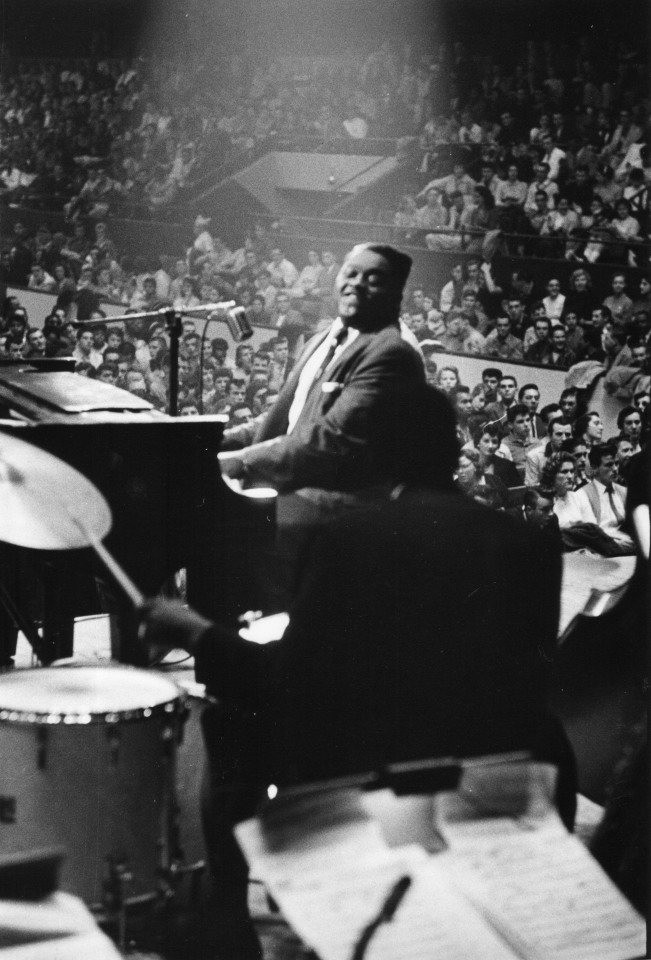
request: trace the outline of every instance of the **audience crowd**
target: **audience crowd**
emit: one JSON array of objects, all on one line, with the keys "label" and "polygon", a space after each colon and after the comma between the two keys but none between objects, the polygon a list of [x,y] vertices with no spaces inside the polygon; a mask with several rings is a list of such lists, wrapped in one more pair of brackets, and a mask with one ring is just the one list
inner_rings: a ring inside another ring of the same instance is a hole
[{"label": "audience crowd", "polygon": [[[584,546],[606,553],[630,549],[622,527],[628,464],[647,437],[649,418],[650,283],[639,274],[649,261],[649,85],[642,52],[616,39],[576,37],[576,44],[531,42],[503,56],[461,43],[440,45],[423,57],[413,45],[397,50],[387,45],[355,61],[271,59],[253,63],[240,56],[210,60],[199,51],[195,61],[9,61],[0,82],[0,192],[5,202],[64,214],[64,230],[52,232],[46,218],[33,234],[19,221],[0,253],[0,282],[56,295],[56,304],[41,330],[14,296],[5,298],[0,333],[0,355],[25,359],[72,355],[81,374],[122,387],[166,410],[169,396],[169,341],[163,320],[129,320],[127,314],[170,307],[184,312],[179,379],[180,413],[219,413],[228,417],[225,445],[245,444],[273,403],[305,341],[335,315],[334,281],[339,269],[333,249],[305,249],[296,264],[287,256],[280,231],[256,222],[236,250],[228,247],[209,217],[197,215],[186,247],[156,258],[127,257],[112,234],[112,219],[133,211],[156,218],[183,206],[201,181],[226,162],[247,162],[258,150],[312,136],[322,142],[379,137],[396,139],[404,194],[390,230],[395,241],[463,255],[440,290],[424,275],[410,289],[400,320],[422,354],[429,380],[448,394],[457,411],[461,453],[457,482],[466,493],[497,508],[516,510],[538,523],[556,518],[568,548]],[[191,309],[226,299],[243,306],[253,327],[269,327],[269,338],[257,348],[207,336]],[[488,366],[480,383],[463,385],[444,353],[485,357],[489,363],[522,363],[524,384]],[[603,443],[600,415],[587,402],[594,383],[603,377],[605,389],[623,403],[618,435]],[[566,390],[540,413],[536,366],[566,370]],[[546,261],[547,277],[542,286],[522,269],[505,274],[500,253]],[[601,264],[610,286],[607,296],[597,295],[585,264]],[[126,322],[109,322],[104,303],[125,307]],[[556,257],[573,262],[574,272],[554,271]],[[86,329],[71,326],[72,319],[107,321]]]}]

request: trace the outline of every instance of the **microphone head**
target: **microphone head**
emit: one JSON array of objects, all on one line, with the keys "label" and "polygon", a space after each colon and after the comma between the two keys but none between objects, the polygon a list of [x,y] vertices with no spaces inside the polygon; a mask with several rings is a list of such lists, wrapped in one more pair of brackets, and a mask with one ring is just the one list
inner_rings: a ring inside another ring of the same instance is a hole
[{"label": "microphone head", "polygon": [[245,309],[240,306],[228,310],[226,314],[226,319],[229,329],[229,331],[235,342],[239,343],[250,338],[253,334],[253,330],[247,318]]}]

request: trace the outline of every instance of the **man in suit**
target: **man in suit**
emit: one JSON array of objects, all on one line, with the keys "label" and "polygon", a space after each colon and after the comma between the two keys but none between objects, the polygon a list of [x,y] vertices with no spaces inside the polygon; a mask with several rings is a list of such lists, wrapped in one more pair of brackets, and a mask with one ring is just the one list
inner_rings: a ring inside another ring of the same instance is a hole
[{"label": "man in suit", "polygon": [[[157,600],[143,608],[141,636],[158,653],[178,644],[194,653],[198,679],[225,705],[235,703],[260,718],[259,728],[245,758],[239,743],[239,770],[262,783],[314,780],[383,769],[388,763],[448,756],[464,757],[521,749],[561,766],[564,796],[558,802],[567,823],[573,817],[572,760],[563,733],[546,713],[544,686],[545,659],[555,642],[560,596],[560,554],[553,541],[527,525],[480,506],[454,490],[453,475],[458,455],[454,416],[445,396],[419,382],[405,383],[390,403],[380,403],[383,427],[380,469],[392,480],[386,496],[321,528],[306,555],[285,636],[263,647],[246,643],[178,604]],[[232,745],[225,739],[223,715],[215,712],[203,721],[209,747],[220,764]],[[219,795],[212,798],[208,821],[219,816]],[[237,812],[240,818],[252,813],[253,803]],[[219,877],[225,866],[213,863]],[[225,842],[218,849],[227,856]]]},{"label": "man in suit", "polygon": [[613,442],[594,445],[589,452],[589,460],[593,473],[592,480],[576,492],[577,503],[580,507],[582,521],[595,523],[612,539],[622,555],[630,555],[635,553],[635,547],[631,537],[624,528],[626,515],[626,488],[614,482],[617,466],[617,451]]},{"label": "man in suit", "polygon": [[233,479],[275,487],[280,494],[276,513],[282,554],[291,567],[313,528],[375,496],[387,479],[380,467],[382,425],[379,411],[407,382],[424,383],[422,357],[400,336],[399,315],[403,291],[411,266],[410,257],[387,245],[359,244],[348,253],[338,275],[339,315],[330,328],[312,339],[284,385],[278,399],[252,445],[239,452],[220,454],[223,472]]}]

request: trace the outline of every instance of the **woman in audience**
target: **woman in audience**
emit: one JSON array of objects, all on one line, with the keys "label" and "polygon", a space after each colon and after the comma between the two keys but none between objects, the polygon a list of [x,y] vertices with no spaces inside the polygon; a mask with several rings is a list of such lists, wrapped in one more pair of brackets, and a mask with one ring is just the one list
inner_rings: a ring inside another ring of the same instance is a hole
[{"label": "woman in audience", "polygon": [[462,493],[480,502],[485,503],[489,502],[498,508],[504,508],[508,498],[508,491],[502,482],[493,475],[484,473],[480,461],[480,455],[478,451],[470,446],[465,446],[460,454],[456,477],[457,486]]},{"label": "woman in audience", "polygon": [[574,491],[576,476],[575,458],[572,454],[561,451],[550,456],[543,468],[541,482],[541,488],[554,492],[554,504],[553,509],[561,528],[567,527],[581,520],[580,506]]},{"label": "woman in audience", "polygon": [[460,385],[460,375],[457,367],[453,366],[444,366],[439,369],[435,378],[435,386],[444,393],[449,395],[453,394],[456,387]]},{"label": "woman in audience", "polygon": [[577,419],[574,426],[574,436],[582,439],[585,443],[588,449],[602,441],[604,427],[599,413],[593,410],[588,412]]}]

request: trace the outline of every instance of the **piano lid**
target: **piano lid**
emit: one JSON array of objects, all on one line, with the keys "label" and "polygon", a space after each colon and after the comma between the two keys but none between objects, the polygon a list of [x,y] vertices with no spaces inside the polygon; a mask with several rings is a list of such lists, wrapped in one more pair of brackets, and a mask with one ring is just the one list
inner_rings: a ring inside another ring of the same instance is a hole
[{"label": "piano lid", "polygon": [[145,400],[117,387],[70,372],[56,371],[41,372],[27,367],[3,368],[0,372],[0,384],[14,395],[16,399],[22,397],[37,401],[53,410],[66,414],[77,414],[95,411],[154,411],[152,404]]}]

